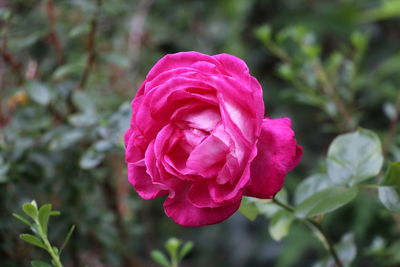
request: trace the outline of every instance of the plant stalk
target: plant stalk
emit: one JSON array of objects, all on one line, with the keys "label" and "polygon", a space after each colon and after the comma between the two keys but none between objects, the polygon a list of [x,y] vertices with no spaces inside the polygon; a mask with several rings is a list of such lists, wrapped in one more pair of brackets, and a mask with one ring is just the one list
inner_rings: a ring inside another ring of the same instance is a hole
[{"label": "plant stalk", "polygon": [[[323,244],[327,251],[330,253],[338,267],[344,267],[344,266],[337,253],[335,248],[333,244],[322,227],[322,225],[318,222],[312,219],[303,219],[305,220],[299,219],[302,221],[308,225],[308,226],[312,226],[317,232],[317,235],[320,240]],[[275,204],[292,213],[294,213],[294,208],[274,198],[275,199],[272,199]]]}]

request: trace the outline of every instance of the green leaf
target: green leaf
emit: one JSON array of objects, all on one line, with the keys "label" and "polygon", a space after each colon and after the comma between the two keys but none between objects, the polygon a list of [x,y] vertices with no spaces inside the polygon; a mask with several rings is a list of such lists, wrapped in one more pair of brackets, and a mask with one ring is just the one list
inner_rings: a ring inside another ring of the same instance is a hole
[{"label": "green leaf", "polygon": [[255,30],[255,34],[258,39],[263,42],[264,45],[268,43],[271,39],[272,33],[271,27],[268,25],[263,25]]},{"label": "green leaf", "polygon": [[34,267],[51,267],[53,266],[45,262],[37,260],[34,261],[31,261],[31,265]]},{"label": "green leaf", "polygon": [[[357,247],[355,246],[354,239],[354,234],[352,233],[346,233],[342,238],[339,244],[338,243],[335,247],[339,258],[345,266],[351,266],[352,261],[355,259],[357,252]],[[334,258],[330,257],[321,261],[314,265],[312,266],[315,267],[330,267],[335,266]]]},{"label": "green leaf", "polygon": [[88,23],[84,23],[76,26],[69,31],[68,35],[70,38],[74,38],[87,33],[90,31],[90,25]]},{"label": "green leaf", "polygon": [[189,241],[185,243],[182,248],[179,252],[179,253],[178,257],[180,261],[191,251],[194,245],[195,244],[191,241]]},{"label": "green leaf", "polygon": [[79,163],[81,168],[84,169],[91,169],[95,167],[101,163],[105,157],[106,156],[105,153],[102,153],[98,152],[93,148],[89,148],[82,156]]},{"label": "green leaf", "polygon": [[72,225],[62,245],[60,249],[59,255],[60,253],[61,255],[61,253],[65,247],[66,245],[69,241],[75,229],[75,225]]},{"label": "green leaf", "polygon": [[390,211],[396,213],[400,213],[400,191],[398,187],[395,187],[386,186],[382,187],[379,187],[378,192],[381,203]]},{"label": "green leaf", "polygon": [[151,258],[156,262],[159,264],[164,267],[170,267],[170,264],[167,258],[161,251],[157,250],[153,250],[151,253]]},{"label": "green leaf", "polygon": [[86,58],[83,57],[81,61],[82,62],[67,64],[60,66],[62,67],[57,68],[53,74],[53,78],[57,80],[64,78],[66,76],[73,75],[77,75],[81,74],[84,69],[85,65],[84,63]]},{"label": "green leaf", "polygon": [[394,162],[390,163],[388,168],[386,172],[383,180],[382,185],[387,186],[391,186],[400,187],[400,162]]},{"label": "green leaf", "polygon": [[316,216],[320,214],[332,212],[332,211],[337,209],[348,203],[356,197],[358,192],[358,188],[354,187],[350,188],[340,187],[331,187],[317,193],[306,199],[295,208],[295,216],[302,219]]},{"label": "green leaf", "polygon": [[40,105],[45,106],[50,103],[51,97],[50,91],[49,89],[45,84],[34,81],[30,81],[27,86],[27,90],[28,94],[32,100]]},{"label": "green leaf", "polygon": [[400,213],[400,162],[394,162],[389,164],[388,170],[386,172],[384,178],[382,182],[382,187],[379,187],[378,192],[381,203],[389,210],[396,213]]},{"label": "green leaf", "polygon": [[364,129],[360,129],[354,132],[338,136],[332,143],[329,148],[327,162],[328,172],[329,176],[335,184],[344,184],[353,185],[378,174],[383,164],[383,159],[381,145],[379,138],[374,132]]},{"label": "green leaf", "polygon": [[54,211],[54,210],[50,212],[50,215],[53,216],[58,216],[62,213],[59,211]]},{"label": "green leaf", "polygon": [[329,178],[327,174],[315,174],[303,180],[297,187],[295,192],[294,201],[297,205],[298,204],[302,202],[307,198],[318,192],[323,190],[331,186],[332,186],[331,180]]},{"label": "green leaf", "polygon": [[239,210],[240,213],[244,216],[251,221],[254,221],[257,217],[259,213],[259,212],[254,201],[250,201],[252,200],[247,197],[244,197],[241,202]]},{"label": "green leaf", "polygon": [[345,265],[350,265],[353,260],[355,259],[357,252],[357,248],[354,242],[354,234],[352,233],[347,233],[342,237],[340,242],[336,247],[338,254],[339,257]]},{"label": "green leaf", "polygon": [[123,69],[125,69],[129,68],[131,61],[130,63],[130,59],[122,54],[112,53],[108,53],[101,56],[105,59],[104,60],[119,67]]},{"label": "green leaf", "polygon": [[47,249],[44,243],[38,238],[37,237],[30,234],[21,234],[20,237],[21,239],[30,244],[44,249],[47,250]]},{"label": "green leaf", "polygon": [[72,100],[74,104],[78,109],[84,113],[94,113],[95,109],[96,109],[95,104],[92,97],[85,93],[80,91],[75,91],[72,96]]},{"label": "green leaf", "polygon": [[29,226],[32,227],[33,224],[31,223],[25,218],[15,213],[12,214],[12,215],[19,220]]},{"label": "green leaf", "polygon": [[38,212],[37,208],[34,204],[30,203],[27,203],[23,205],[22,208],[26,215],[27,215],[33,219],[36,220],[38,217]]},{"label": "green leaf", "polygon": [[279,241],[286,237],[289,231],[291,223],[292,223],[295,218],[292,213],[289,212],[285,210],[281,210],[279,211],[273,215],[271,222],[269,223],[268,230],[271,236],[275,241]]},{"label": "green leaf", "polygon": [[52,209],[52,205],[50,204],[46,204],[42,206],[41,206],[39,210],[39,221],[41,226],[44,233],[45,234],[47,234],[47,228],[50,215],[51,209]]},{"label": "green leaf", "polygon": [[[267,218],[271,218],[274,214],[282,209],[281,207],[273,203],[272,200],[268,199],[263,199],[249,198],[250,197],[246,198],[254,202],[259,213]],[[287,192],[285,188],[283,188],[275,197],[275,199],[279,200],[281,202],[287,204],[288,202],[287,198],[288,200]]]}]

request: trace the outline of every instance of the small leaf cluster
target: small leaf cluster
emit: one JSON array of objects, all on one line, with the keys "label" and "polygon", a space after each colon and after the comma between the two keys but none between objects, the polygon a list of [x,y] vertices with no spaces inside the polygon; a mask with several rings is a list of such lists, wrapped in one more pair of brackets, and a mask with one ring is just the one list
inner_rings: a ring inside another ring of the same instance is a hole
[{"label": "small leaf cluster", "polygon": [[183,259],[192,249],[194,245],[192,241],[188,241],[183,244],[183,241],[173,237],[167,240],[165,244],[165,247],[168,253],[168,258],[161,250],[153,250],[151,253],[151,258],[160,265],[164,267],[178,267],[180,263]]},{"label": "small leaf cluster", "polygon": [[35,201],[22,205],[22,209],[27,217],[29,218],[13,213],[13,216],[23,223],[30,227],[33,234],[23,233],[25,234],[20,234],[20,238],[27,243],[40,248],[48,252],[51,257],[51,265],[45,262],[37,260],[32,261],[31,263],[33,267],[47,267],[51,266],[60,267],[62,266],[60,259],[61,254],[67,243],[71,237],[74,230],[75,226],[71,227],[63,243],[59,249],[51,244],[48,238],[48,226],[49,220],[51,216],[56,216],[61,215],[59,211],[52,210],[52,204],[44,204],[39,209]]}]

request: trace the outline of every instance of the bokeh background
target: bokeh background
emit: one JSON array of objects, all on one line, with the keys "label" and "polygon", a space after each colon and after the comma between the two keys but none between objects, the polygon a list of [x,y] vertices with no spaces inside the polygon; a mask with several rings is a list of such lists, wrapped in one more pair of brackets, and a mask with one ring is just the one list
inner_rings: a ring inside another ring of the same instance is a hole
[{"label": "bokeh background", "polygon": [[[146,201],[139,198],[127,181],[122,137],[129,124],[130,102],[151,66],[165,54],[193,50],[208,54],[229,53],[244,59],[263,87],[267,115],[273,118],[288,116],[292,118],[298,141],[306,149],[302,162],[287,178],[285,186],[290,202],[298,184],[308,176],[324,170],[327,147],[336,135],[360,126],[374,130],[382,137],[385,155],[391,160],[400,160],[400,137],[396,134],[396,102],[400,89],[400,0],[335,0],[327,1],[305,0],[67,0],[0,0],[0,266],[28,266],[31,259],[46,259],[47,255],[19,240],[18,235],[27,229],[10,215],[19,211],[22,204],[33,199],[41,204],[52,203],[62,214],[50,222],[50,238],[59,245],[72,223],[78,226],[63,256],[64,266],[156,266],[149,257],[150,250],[161,247],[170,236],[195,242],[194,249],[181,266],[311,266],[327,255],[311,231],[301,224],[294,222],[287,237],[278,242],[272,239],[268,231],[268,216],[261,216],[251,223],[239,213],[221,224],[199,228],[182,228],[163,215],[162,200]],[[384,211],[374,197],[375,191],[367,191],[346,207],[323,218],[322,224],[335,242],[350,230],[354,232],[354,241],[346,250],[356,254],[353,266],[400,266],[400,219]]]}]

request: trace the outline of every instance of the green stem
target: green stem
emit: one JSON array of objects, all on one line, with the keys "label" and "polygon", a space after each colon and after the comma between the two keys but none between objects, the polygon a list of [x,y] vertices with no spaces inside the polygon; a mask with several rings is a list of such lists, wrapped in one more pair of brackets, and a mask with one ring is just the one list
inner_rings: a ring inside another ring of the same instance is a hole
[{"label": "green stem", "polygon": [[381,186],[378,184],[362,184],[357,186],[360,188],[363,189],[377,189]]},{"label": "green stem", "polygon": [[[303,220],[299,219],[302,221],[313,228],[317,232],[317,236],[323,244],[327,251],[330,253],[338,267],[342,267],[344,266],[339,257],[333,244],[322,227],[322,225],[318,222],[314,220],[310,219],[305,219]],[[275,204],[292,213],[294,213],[294,208],[274,198],[275,199],[272,199]]]},{"label": "green stem", "polygon": [[46,247],[48,252],[50,255],[52,259],[52,263],[56,266],[54,267],[63,267],[63,266],[60,260],[59,255],[57,252],[55,252],[49,241],[47,236],[41,226],[39,222],[40,221],[35,221],[39,234],[41,237]]}]

